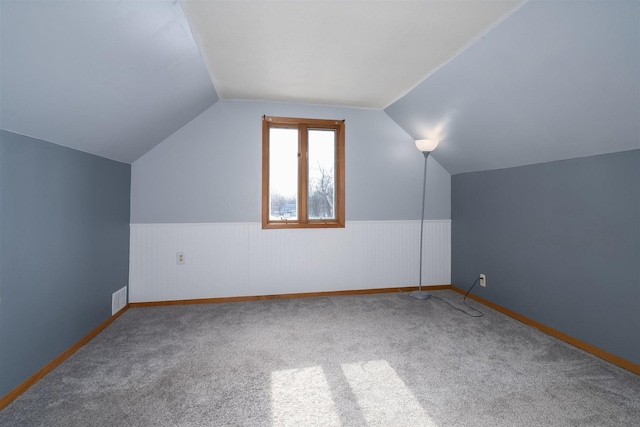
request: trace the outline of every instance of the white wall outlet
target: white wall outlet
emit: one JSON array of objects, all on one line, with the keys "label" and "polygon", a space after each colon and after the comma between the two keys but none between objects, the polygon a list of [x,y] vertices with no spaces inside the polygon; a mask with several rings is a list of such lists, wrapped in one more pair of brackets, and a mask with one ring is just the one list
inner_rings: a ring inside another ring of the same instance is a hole
[{"label": "white wall outlet", "polygon": [[185,256],[184,252],[177,252],[177,254],[176,261],[178,265],[182,265],[185,264]]},{"label": "white wall outlet", "polygon": [[486,275],[484,274],[480,274],[480,286],[485,287],[486,287]]}]

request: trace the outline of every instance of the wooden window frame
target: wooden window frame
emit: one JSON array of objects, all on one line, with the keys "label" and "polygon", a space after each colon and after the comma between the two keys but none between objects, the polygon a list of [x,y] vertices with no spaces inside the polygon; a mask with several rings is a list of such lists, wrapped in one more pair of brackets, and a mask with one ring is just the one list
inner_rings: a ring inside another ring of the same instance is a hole
[{"label": "wooden window frame", "polygon": [[[345,228],[345,125],[344,120],[333,120],[263,116],[262,131],[262,229],[320,228]],[[269,218],[269,130],[273,128],[297,128],[299,139],[298,170],[298,220],[273,220]],[[308,143],[307,138],[309,129],[332,129],[336,131],[336,150],[334,187],[335,193],[335,219],[308,219]]]}]

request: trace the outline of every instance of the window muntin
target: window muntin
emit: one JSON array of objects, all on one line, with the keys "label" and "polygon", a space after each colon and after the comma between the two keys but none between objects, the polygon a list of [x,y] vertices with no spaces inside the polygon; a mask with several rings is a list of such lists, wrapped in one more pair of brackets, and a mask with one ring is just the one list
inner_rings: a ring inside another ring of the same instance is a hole
[{"label": "window muntin", "polygon": [[262,208],[263,228],[315,228],[344,227],[344,120],[303,119],[265,116],[263,120],[263,181]]}]

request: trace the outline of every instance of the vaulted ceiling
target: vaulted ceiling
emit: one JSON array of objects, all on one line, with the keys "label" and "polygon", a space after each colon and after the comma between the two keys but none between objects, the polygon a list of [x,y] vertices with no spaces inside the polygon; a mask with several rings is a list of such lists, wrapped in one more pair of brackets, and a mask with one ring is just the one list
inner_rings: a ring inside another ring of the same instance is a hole
[{"label": "vaulted ceiling", "polygon": [[219,95],[224,99],[245,99],[382,109],[401,97],[520,5],[522,0],[492,1],[339,1],[275,2],[267,1],[247,2],[182,0],[182,4]]},{"label": "vaulted ceiling", "polygon": [[0,128],[44,140],[119,161],[130,163],[190,121],[218,100],[215,90],[203,63],[179,3],[168,1],[1,1],[0,2],[1,102]]},{"label": "vaulted ceiling", "polygon": [[1,0],[0,5],[0,128],[128,163],[134,161],[220,99],[244,99],[382,109],[414,138],[434,137],[443,141],[433,155],[451,174],[492,169],[640,148],[640,3],[636,1],[486,1],[436,0],[414,1],[227,1],[165,0],[25,1]]},{"label": "vaulted ceiling", "polygon": [[530,1],[514,14],[428,78],[403,98],[384,110],[415,139],[431,137],[442,141],[433,156],[451,174],[511,167],[636,149],[640,149],[640,1]]}]

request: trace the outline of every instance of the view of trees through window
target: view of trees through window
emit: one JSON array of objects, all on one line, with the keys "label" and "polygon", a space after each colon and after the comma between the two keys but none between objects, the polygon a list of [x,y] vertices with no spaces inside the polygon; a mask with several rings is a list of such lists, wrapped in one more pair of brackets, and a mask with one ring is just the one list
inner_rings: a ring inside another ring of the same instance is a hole
[{"label": "view of trees through window", "polygon": [[309,166],[308,175],[308,214],[309,218],[314,219],[335,218],[334,211],[334,202],[335,198],[334,183],[335,145],[336,138],[334,130],[308,130],[308,162]]},{"label": "view of trees through window", "polygon": [[[335,200],[333,168],[327,170],[318,166],[319,177],[313,179],[309,186],[309,202],[308,206],[310,218],[315,219],[334,218],[334,208]],[[280,193],[271,193],[270,216],[274,218],[287,219],[293,219],[297,218],[297,197],[294,195],[285,196]]]},{"label": "view of trees through window", "polygon": [[[276,219],[298,219],[297,178],[297,130],[273,128],[270,134],[271,138],[270,169],[271,186],[270,195],[270,217]],[[335,140],[335,130],[308,130],[308,137],[308,218],[313,219],[334,219],[335,192],[334,188]]]}]

